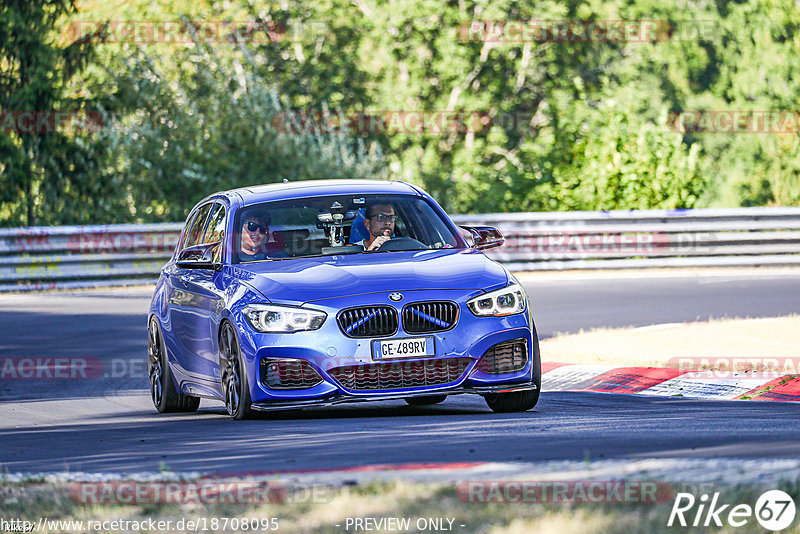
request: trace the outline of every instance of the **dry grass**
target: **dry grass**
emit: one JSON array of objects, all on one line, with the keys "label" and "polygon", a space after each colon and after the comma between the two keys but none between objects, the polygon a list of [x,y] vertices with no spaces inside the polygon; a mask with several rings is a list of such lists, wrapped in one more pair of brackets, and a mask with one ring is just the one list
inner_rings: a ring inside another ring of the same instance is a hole
[{"label": "dry grass", "polygon": [[666,366],[670,359],[692,357],[717,358],[721,357],[776,358],[800,357],[800,315],[785,317],[757,319],[727,319],[683,325],[679,324],[657,328],[600,329],[568,335],[559,335],[541,342],[542,360],[546,362],[558,362],[623,366]]},{"label": "dry grass", "polygon": [[[253,518],[279,518],[279,532],[326,534],[366,531],[346,528],[346,518],[408,518],[412,526],[407,530],[376,529],[371,532],[434,532],[415,528],[417,520],[426,518],[452,520],[453,532],[468,534],[525,534],[533,532],[544,534],[600,534],[673,533],[682,529],[666,526],[673,501],[654,504],[608,504],[472,503],[459,500],[453,484],[372,483],[365,486],[329,488],[328,498],[315,502],[289,502],[281,504],[200,506],[196,505],[174,505],[82,506],[68,499],[66,484],[8,483],[5,490],[13,489],[14,497],[0,499],[0,517],[24,519],[35,523],[40,516],[52,519],[102,520],[107,519],[152,520],[197,520],[204,517]],[[749,484],[714,488],[721,493],[720,502],[753,504],[764,489],[772,489]],[[746,528],[738,529],[729,527],[693,528],[691,532],[718,532],[731,533],[760,531],[752,517]],[[798,501],[800,497],[798,482],[782,482],[777,486]],[[796,521],[785,532],[800,534],[800,524]],[[90,532],[85,528],[63,528],[61,532]],[[225,532],[254,532],[250,529],[229,529]]]}]

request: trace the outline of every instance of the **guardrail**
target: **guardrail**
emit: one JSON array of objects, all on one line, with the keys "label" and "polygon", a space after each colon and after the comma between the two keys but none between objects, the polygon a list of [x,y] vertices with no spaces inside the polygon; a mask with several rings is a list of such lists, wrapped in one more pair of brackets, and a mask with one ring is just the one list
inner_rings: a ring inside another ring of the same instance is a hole
[{"label": "guardrail", "polygon": [[743,266],[775,266],[800,265],[800,208],[760,208],[672,210],[647,210],[579,212],[521,213],[471,215],[459,215],[452,218],[459,224],[497,226],[506,238],[506,245],[486,253],[513,271],[674,267]]},{"label": "guardrail", "polygon": [[164,223],[164,224],[46,227],[0,229],[0,291],[32,290],[142,284],[154,282],[161,267],[171,255],[182,227],[182,223]]},{"label": "guardrail", "polygon": [[[800,266],[800,208],[738,208],[732,209],[658,210],[590,212],[514,213],[452,216],[459,225],[496,225],[503,233],[507,241],[503,247],[487,250],[487,254],[515,271],[724,266]],[[182,226],[179,222],[166,224],[46,227],[0,229],[0,292],[153,283],[162,264],[170,257]]]}]

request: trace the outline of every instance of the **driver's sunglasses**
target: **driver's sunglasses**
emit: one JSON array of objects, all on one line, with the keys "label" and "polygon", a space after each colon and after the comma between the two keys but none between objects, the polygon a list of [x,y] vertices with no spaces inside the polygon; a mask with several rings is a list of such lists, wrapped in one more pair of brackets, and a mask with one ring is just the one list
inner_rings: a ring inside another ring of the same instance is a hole
[{"label": "driver's sunglasses", "polygon": [[377,222],[384,222],[389,221],[387,222],[395,223],[397,219],[397,215],[393,215],[381,214],[380,213],[373,216],[373,217],[379,221]]},{"label": "driver's sunglasses", "polygon": [[245,223],[246,227],[249,232],[254,232],[258,231],[262,233],[266,233],[268,228],[266,225],[262,225],[255,222],[249,221]]}]

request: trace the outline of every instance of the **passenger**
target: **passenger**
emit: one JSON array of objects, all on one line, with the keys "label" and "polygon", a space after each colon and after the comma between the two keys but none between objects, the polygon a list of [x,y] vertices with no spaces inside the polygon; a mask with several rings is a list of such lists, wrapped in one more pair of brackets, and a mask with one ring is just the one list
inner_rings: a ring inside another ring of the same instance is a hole
[{"label": "passenger", "polygon": [[239,256],[241,261],[255,261],[267,259],[267,255],[264,248],[269,232],[269,218],[255,214],[249,214],[243,218],[241,234],[240,252]]}]

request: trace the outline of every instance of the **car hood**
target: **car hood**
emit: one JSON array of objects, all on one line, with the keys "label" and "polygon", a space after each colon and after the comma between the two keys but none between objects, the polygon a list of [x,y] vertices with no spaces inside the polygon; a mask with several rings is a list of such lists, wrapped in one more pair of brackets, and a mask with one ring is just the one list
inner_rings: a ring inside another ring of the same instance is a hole
[{"label": "car hood", "polygon": [[254,287],[273,302],[302,303],[351,295],[392,291],[455,289],[491,290],[507,285],[508,278],[504,268],[478,251],[468,250],[438,250],[346,255],[268,261],[237,265],[234,269],[234,275]]}]

